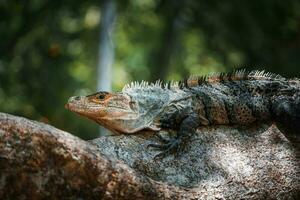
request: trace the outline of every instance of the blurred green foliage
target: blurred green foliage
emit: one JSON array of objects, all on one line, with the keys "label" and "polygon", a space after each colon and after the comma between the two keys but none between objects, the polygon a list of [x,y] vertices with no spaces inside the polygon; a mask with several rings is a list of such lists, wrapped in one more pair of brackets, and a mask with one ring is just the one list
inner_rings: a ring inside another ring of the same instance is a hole
[{"label": "blurred green foliage", "polygon": [[[264,69],[290,77],[300,75],[300,2],[295,0],[265,0],[243,1],[234,0],[228,1],[180,0],[129,0],[116,2],[118,7],[117,14],[116,26],[113,36],[115,48],[115,60],[113,78],[114,90],[120,90],[124,84],[132,80],[180,79],[191,74],[203,74],[213,71],[229,71],[235,68]],[[94,92],[96,87],[96,71],[99,35],[99,24],[101,20],[101,14],[100,10],[102,2],[88,0],[84,1],[34,0],[23,1],[19,0],[1,0],[0,8],[0,111],[19,115],[49,123],[61,129],[66,130],[85,139],[90,139],[96,136],[98,131],[97,125],[64,109],[64,104],[70,96]]]}]

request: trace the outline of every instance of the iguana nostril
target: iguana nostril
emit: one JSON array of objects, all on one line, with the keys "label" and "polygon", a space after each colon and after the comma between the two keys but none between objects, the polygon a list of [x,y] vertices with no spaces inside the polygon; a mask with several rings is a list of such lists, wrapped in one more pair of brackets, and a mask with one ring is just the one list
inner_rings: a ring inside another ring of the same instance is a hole
[{"label": "iguana nostril", "polygon": [[78,101],[79,99],[80,101],[80,96],[76,96],[74,99]]}]

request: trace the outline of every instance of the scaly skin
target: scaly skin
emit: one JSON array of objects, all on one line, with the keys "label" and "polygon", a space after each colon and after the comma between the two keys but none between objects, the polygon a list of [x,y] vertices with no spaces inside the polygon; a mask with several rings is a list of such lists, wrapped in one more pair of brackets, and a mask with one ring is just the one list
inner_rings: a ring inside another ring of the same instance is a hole
[{"label": "scaly skin", "polygon": [[71,97],[65,107],[74,112],[89,118],[115,133],[122,134],[132,134],[144,129],[149,129],[155,131],[162,129],[172,129],[177,131],[177,137],[168,140],[161,137],[163,144],[154,144],[148,145],[163,150],[159,155],[165,155],[170,151],[175,150],[180,147],[199,126],[222,125],[247,125],[257,122],[274,122],[278,123],[284,132],[293,133],[298,134],[300,118],[300,85],[299,80],[288,80],[282,77],[273,74],[255,71],[250,72],[240,71],[229,74],[220,74],[197,78],[193,77],[182,82],[176,82],[165,84],[158,82],[154,84],[149,84],[145,82],[139,83],[133,83],[124,87],[122,91],[116,93],[100,92],[87,96]]}]

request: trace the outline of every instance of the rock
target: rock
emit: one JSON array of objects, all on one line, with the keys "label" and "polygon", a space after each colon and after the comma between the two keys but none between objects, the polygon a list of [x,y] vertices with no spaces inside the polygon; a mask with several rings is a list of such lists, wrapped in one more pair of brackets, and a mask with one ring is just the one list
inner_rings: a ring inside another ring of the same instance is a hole
[{"label": "rock", "polygon": [[[171,154],[163,158],[153,159],[158,152],[146,146],[151,143],[159,142],[152,132],[142,132],[136,135],[106,136],[90,141],[84,141],[68,133],[45,124],[3,113],[0,114],[0,199],[153,199],[295,199],[300,197],[300,184],[299,151],[297,146],[293,146],[275,126],[266,124],[249,127],[232,127],[224,126],[200,128],[197,132],[184,147],[182,151],[176,154]],[[167,137],[168,133],[161,132]]]}]

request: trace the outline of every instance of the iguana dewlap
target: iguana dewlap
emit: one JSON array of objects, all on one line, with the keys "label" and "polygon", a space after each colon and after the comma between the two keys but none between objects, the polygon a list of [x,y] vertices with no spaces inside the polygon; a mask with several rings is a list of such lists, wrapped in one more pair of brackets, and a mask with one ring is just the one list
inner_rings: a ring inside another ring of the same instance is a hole
[{"label": "iguana dewlap", "polygon": [[93,120],[113,132],[121,134],[131,134],[144,129],[149,129],[157,131],[163,128],[172,129],[177,131],[177,136],[170,140],[162,139],[164,143],[163,145],[154,144],[150,145],[165,150],[163,154],[178,147],[184,141],[200,126],[223,125],[247,125],[257,122],[275,122],[281,127],[284,132],[293,133],[297,134],[300,129],[300,81],[297,79],[286,79],[280,76],[262,71],[255,71],[247,72],[242,70],[227,74],[221,73],[203,77],[192,77],[184,81],[164,83],[159,81],[150,84],[143,81],[140,83],[135,82],[125,86],[121,92],[100,92],[86,96],[79,96],[71,97],[66,105],[67,109]]}]

